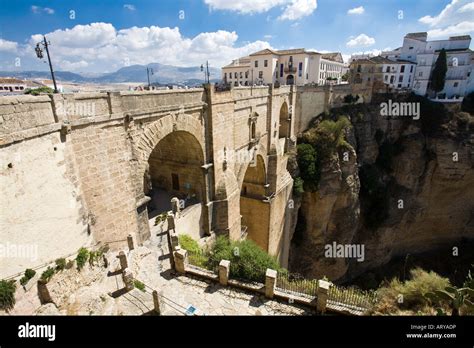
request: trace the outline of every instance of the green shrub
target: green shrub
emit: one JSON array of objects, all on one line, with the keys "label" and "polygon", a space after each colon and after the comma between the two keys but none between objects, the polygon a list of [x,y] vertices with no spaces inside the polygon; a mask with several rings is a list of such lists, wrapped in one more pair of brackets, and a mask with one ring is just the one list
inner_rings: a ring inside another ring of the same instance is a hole
[{"label": "green shrub", "polygon": [[264,282],[267,268],[278,270],[282,270],[276,259],[270,256],[251,240],[236,241],[232,242],[225,237],[217,237],[217,239],[211,251],[209,259],[209,264],[211,268],[216,268],[222,259],[230,260],[230,277],[249,281]]},{"label": "green shrub", "polygon": [[89,258],[89,251],[85,248],[81,247],[78,252],[77,256],[76,257],[77,268],[80,270],[82,269],[88,260]]},{"label": "green shrub", "polygon": [[179,235],[179,243],[181,247],[182,248],[190,253],[199,254],[202,252],[201,249],[196,241],[190,236],[186,234],[181,234],[183,235]]},{"label": "green shrub", "polygon": [[[385,286],[379,289],[378,294],[381,299],[385,298],[394,303],[400,308],[407,308],[414,310],[430,305],[430,302],[425,295],[439,290],[443,290],[450,285],[449,279],[443,277],[432,271],[428,272],[420,268],[415,268],[410,271],[410,280],[402,282],[397,279],[393,279]],[[400,295],[402,295],[402,301],[400,301]]]},{"label": "green shrub", "polygon": [[41,277],[41,281],[42,280],[46,282],[50,282],[49,281],[53,276],[55,273],[55,269],[51,267],[49,267],[42,273]]},{"label": "green shrub", "polygon": [[298,177],[294,179],[293,188],[293,192],[295,196],[300,196],[304,193],[304,189],[303,185],[304,183],[303,179],[300,178],[302,177]]},{"label": "green shrub", "polygon": [[55,260],[56,268],[57,271],[61,271],[65,269],[66,267],[67,262],[65,258],[60,258]]},{"label": "green shrub", "polygon": [[7,311],[12,310],[15,304],[15,298],[16,286],[15,281],[11,280],[1,280],[0,283],[0,309],[2,309]]},{"label": "green shrub", "polygon": [[200,247],[197,242],[191,236],[184,234],[179,236],[179,240],[180,246],[184,249],[188,251],[188,261],[193,265],[204,268],[207,268],[208,257],[204,251]]},{"label": "green shrub", "polygon": [[20,280],[20,284],[23,286],[32,278],[35,276],[36,273],[37,272],[31,269],[26,269],[24,275]]},{"label": "green shrub", "polygon": [[41,87],[34,89],[29,89],[25,90],[24,94],[30,94],[35,96],[39,95],[43,93],[48,94],[53,94],[54,92],[54,90],[46,86],[42,87]]},{"label": "green shrub", "polygon": [[317,190],[318,185],[320,178],[320,169],[316,152],[315,148],[310,144],[305,143],[297,145],[297,160],[302,182],[308,191],[313,191]]},{"label": "green shrub", "polygon": [[145,287],[144,283],[143,283],[140,281],[135,279],[134,282],[134,284],[135,288],[136,288],[142,291],[143,292],[145,292]]}]

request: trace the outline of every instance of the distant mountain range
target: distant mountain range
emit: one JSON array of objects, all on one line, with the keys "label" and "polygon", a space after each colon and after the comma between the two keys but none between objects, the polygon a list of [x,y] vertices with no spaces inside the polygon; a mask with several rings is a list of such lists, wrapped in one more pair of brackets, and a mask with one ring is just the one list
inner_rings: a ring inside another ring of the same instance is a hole
[{"label": "distant mountain range", "polygon": [[[133,65],[122,68],[113,73],[97,74],[86,74],[74,73],[67,71],[55,71],[56,80],[78,83],[125,83],[129,82],[142,83],[147,83],[147,77],[146,68],[148,67],[153,69],[154,74],[149,76],[151,83],[165,85],[169,84],[188,85],[190,86],[202,84],[204,80],[204,74],[199,67],[180,67],[156,63],[152,63],[147,65]],[[0,76],[6,76],[27,79],[41,78],[50,79],[51,77],[49,71],[0,71]],[[210,68],[211,82],[216,82],[220,80],[221,74],[220,69],[214,68]]]}]

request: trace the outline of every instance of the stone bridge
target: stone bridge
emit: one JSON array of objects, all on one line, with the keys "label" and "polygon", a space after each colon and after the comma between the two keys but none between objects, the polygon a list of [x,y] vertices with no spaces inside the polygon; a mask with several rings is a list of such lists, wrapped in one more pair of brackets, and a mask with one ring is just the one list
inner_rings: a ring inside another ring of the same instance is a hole
[{"label": "stone bridge", "polygon": [[351,92],[350,86],[300,87],[244,87],[218,93],[208,85],[200,89],[63,95],[0,97],[0,278],[75,253],[79,247],[107,243],[113,248],[121,248],[130,233],[140,244],[149,238],[154,217],[171,209],[170,198],[178,197],[182,209],[176,221],[177,233],[187,233],[196,238],[224,234],[235,240],[248,237],[286,266],[294,216],[291,212],[292,178],[286,169],[289,150],[296,145],[296,135],[305,129],[313,117],[342,102],[343,96]]},{"label": "stone bridge", "polygon": [[177,227],[179,233],[188,233],[196,238],[224,234],[232,239],[249,238],[286,265],[290,238],[289,234],[288,203],[291,198],[293,181],[287,170],[287,151],[296,144],[293,110],[296,94],[290,86],[237,88],[224,92],[216,92],[209,85],[199,89],[159,91],[4,97],[0,98],[0,184],[2,196],[0,227],[0,239],[3,244],[0,278],[25,269],[75,252],[80,247],[103,242],[118,248],[125,245],[127,235],[132,234],[140,244],[150,237],[149,223],[154,216],[170,209],[170,198],[177,197],[182,203],[183,225]]}]

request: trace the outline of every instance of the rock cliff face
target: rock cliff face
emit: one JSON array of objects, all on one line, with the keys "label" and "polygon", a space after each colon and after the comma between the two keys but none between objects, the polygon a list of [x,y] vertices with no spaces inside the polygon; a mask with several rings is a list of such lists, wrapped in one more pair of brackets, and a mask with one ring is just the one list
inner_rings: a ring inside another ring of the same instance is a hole
[{"label": "rock cliff face", "polygon": [[[308,277],[320,277],[325,276],[334,281],[347,281],[369,270],[383,265],[396,256],[419,253],[447,246],[458,247],[464,238],[474,239],[474,154],[473,115],[454,110],[443,111],[446,116],[445,121],[435,120],[427,123],[431,109],[422,108],[421,117],[425,117],[425,123],[411,119],[389,119],[380,117],[379,104],[372,104],[332,111],[332,118],[341,113],[350,117],[353,128],[347,131],[346,138],[355,150],[345,162],[341,151],[321,166],[321,177],[317,191],[304,193],[290,255],[290,270],[301,273]],[[354,258],[325,258],[325,246],[334,242],[345,245],[360,245],[364,247],[364,259],[361,263]],[[371,176],[363,173],[376,173]]]}]

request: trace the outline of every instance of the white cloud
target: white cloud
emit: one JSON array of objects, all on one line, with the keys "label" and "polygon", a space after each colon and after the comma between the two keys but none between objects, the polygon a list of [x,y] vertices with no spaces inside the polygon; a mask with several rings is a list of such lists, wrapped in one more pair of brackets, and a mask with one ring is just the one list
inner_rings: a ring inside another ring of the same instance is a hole
[{"label": "white cloud", "polygon": [[365,11],[364,7],[362,6],[358,6],[360,7],[353,8],[348,10],[347,13],[347,14],[352,15],[360,15],[364,13]]},{"label": "white cloud", "polygon": [[211,10],[225,10],[236,11],[240,13],[260,13],[268,11],[274,7],[282,5],[288,2],[290,0],[230,0],[204,0],[205,4],[207,4]]},{"label": "white cloud", "polygon": [[267,40],[269,40],[273,38],[273,35],[267,34],[268,35],[264,35],[263,38]]},{"label": "white cloud", "polygon": [[277,18],[281,20],[295,20],[312,14],[317,7],[317,0],[204,0],[204,3],[208,5],[211,10],[222,10],[235,11],[241,14],[250,14],[267,12],[272,9],[279,6],[284,6],[282,14]]},{"label": "white cloud", "polygon": [[46,14],[50,14],[50,15],[55,13],[55,10],[51,8],[46,7],[44,8],[34,5],[31,6],[31,11],[36,14],[38,14],[42,12],[45,12]]},{"label": "white cloud", "polygon": [[82,68],[89,66],[89,65],[86,61],[82,60],[77,62],[71,62],[67,60],[61,60],[63,61],[59,62],[59,66],[61,70],[72,71],[76,71]]},{"label": "white cloud", "polygon": [[474,2],[470,2],[472,3],[469,3],[463,6],[457,10],[457,12],[462,13],[470,11],[474,11]]},{"label": "white cloud", "polygon": [[374,44],[375,44],[375,39],[366,35],[367,34],[360,34],[360,35],[356,37],[349,40],[346,44],[349,47],[359,47],[370,46]]},{"label": "white cloud", "polygon": [[283,13],[277,18],[280,20],[296,20],[301,18],[312,14],[317,7],[317,0],[292,0],[291,4],[290,4],[285,8]]},{"label": "white cloud", "polygon": [[429,26],[432,29],[428,31],[430,38],[438,38],[456,35],[468,34],[474,31],[474,18],[472,12],[474,9],[474,2],[471,0],[452,0],[438,15],[434,16],[427,15],[419,19],[419,22]]},{"label": "white cloud", "polygon": [[437,29],[429,30],[428,33],[430,39],[437,38],[446,38],[450,36],[453,36],[467,34],[473,32],[474,32],[474,20],[473,22],[467,21],[465,21],[458,24],[449,26],[442,29]]},{"label": "white cloud", "polygon": [[14,42],[6,40],[0,38],[0,52],[5,52],[14,53],[17,51],[18,45],[16,42]]},{"label": "white cloud", "polygon": [[[220,67],[229,63],[234,59],[271,46],[268,42],[259,40],[247,43],[238,43],[238,33],[222,30],[202,33],[190,38],[182,36],[178,27],[173,28],[153,26],[147,27],[133,27],[117,30],[109,23],[92,23],[87,25],[77,25],[70,29],[57,30],[46,35],[51,44],[51,51],[53,62],[64,70],[90,72],[103,72],[112,68],[120,68],[130,64],[146,64],[154,62],[182,66],[197,66],[209,59],[211,66]],[[26,55],[33,56],[34,45],[42,39],[42,34],[31,35],[28,45],[24,50]]]},{"label": "white cloud", "polygon": [[125,4],[124,3],[123,8],[130,11],[135,11],[136,9],[137,8],[133,5],[129,4]]}]

